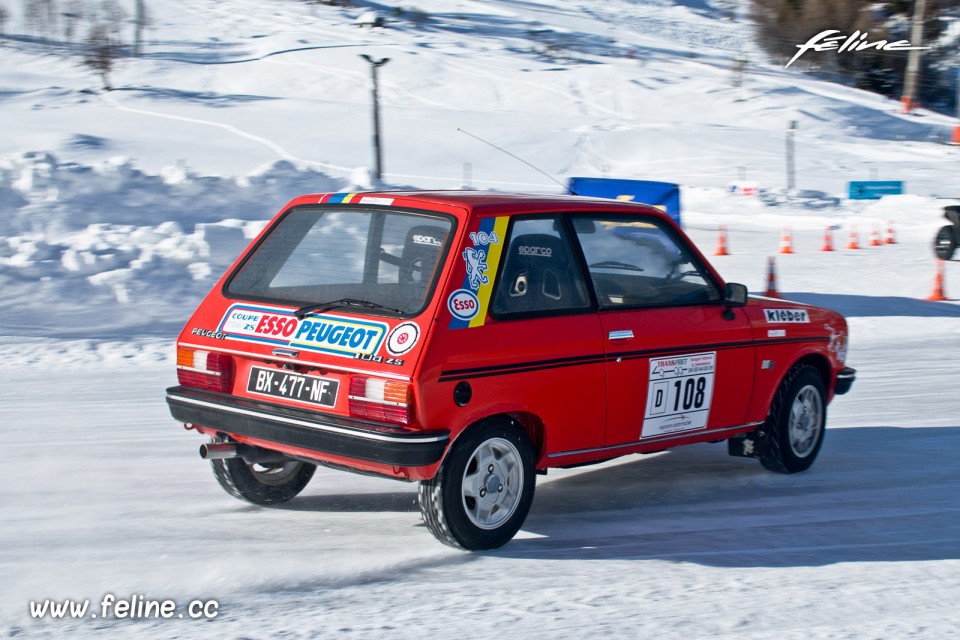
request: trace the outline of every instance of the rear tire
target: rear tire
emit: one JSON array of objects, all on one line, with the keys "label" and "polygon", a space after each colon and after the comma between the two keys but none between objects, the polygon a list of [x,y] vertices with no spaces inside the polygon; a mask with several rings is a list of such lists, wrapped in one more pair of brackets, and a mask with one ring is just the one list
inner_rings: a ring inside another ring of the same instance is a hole
[{"label": "rear tire", "polygon": [[811,365],[797,365],[789,371],[777,391],[768,416],[765,428],[767,441],[764,452],[759,461],[766,469],[776,472],[789,474],[807,470],[814,462],[822,445],[826,423],[826,400],[825,387],[819,371]]},{"label": "rear tire", "polygon": [[[250,464],[240,457],[211,460],[211,467],[218,482],[226,492],[236,498],[253,504],[266,506],[281,504],[288,501],[299,494],[308,484],[316,469],[315,465],[291,459],[283,463],[260,464]],[[215,438],[213,442],[223,442]]]},{"label": "rear tire", "polygon": [[951,224],[940,228],[936,236],[934,243],[934,251],[937,258],[944,260],[948,260],[952,259],[957,246],[954,234],[954,228]]},{"label": "rear tire", "polygon": [[502,420],[477,424],[458,438],[434,478],[420,483],[419,500],[423,520],[433,535],[447,545],[464,550],[477,551],[498,548],[511,540],[525,521],[534,496],[535,484],[534,451],[527,434],[514,423]]}]

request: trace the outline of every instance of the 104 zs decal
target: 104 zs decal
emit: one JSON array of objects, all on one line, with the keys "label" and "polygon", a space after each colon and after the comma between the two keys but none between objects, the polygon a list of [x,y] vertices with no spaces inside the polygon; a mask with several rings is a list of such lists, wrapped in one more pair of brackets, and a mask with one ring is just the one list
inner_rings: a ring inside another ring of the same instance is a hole
[{"label": "104 zs decal", "polygon": [[715,376],[716,352],[710,352],[651,359],[646,409],[640,438],[647,438],[706,428],[711,404]]}]

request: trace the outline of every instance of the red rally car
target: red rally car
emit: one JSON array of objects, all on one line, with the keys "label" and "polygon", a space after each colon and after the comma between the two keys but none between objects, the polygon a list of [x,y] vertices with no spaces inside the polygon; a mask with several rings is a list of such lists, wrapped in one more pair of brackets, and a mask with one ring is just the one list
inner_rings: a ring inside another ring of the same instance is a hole
[{"label": "red rally car", "polygon": [[730,455],[758,458],[765,468],[782,473],[800,472],[811,466],[823,442],[827,403],[850,389],[856,372],[845,366],[848,327],[843,317],[829,310],[776,299],[749,297],[743,284],[726,283],[685,235],[664,213],[643,204],[577,197],[466,192],[385,192],[306,195],[290,201],[232,266],[190,319],[177,342],[178,385],[166,391],[173,418],[211,438],[200,450],[229,494],[256,504],[277,504],[293,498],[308,484],[317,464],[420,483],[419,503],[426,526],[443,543],[469,550],[493,549],[508,542],[522,526],[533,499],[536,473],[706,441],[727,441]]}]

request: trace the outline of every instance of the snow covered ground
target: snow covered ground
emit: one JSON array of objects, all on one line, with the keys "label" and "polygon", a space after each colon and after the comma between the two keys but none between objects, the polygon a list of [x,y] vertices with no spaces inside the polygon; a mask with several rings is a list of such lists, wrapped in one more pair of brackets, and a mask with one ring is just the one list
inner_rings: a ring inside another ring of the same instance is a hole
[{"label": "snow covered ground", "polygon": [[[954,355],[960,343],[960,303],[927,301],[936,267],[929,247],[944,205],[958,202],[957,148],[942,145],[955,121],[932,113],[900,114],[896,103],[762,64],[744,22],[721,19],[720,2],[655,0],[606,3],[437,0],[419,27],[403,12],[383,29],[358,28],[352,21],[372,8],[390,17],[393,3],[362,3],[345,10],[292,1],[174,1],[150,4],[155,19],[142,59],[122,59],[108,94],[69,55],[51,53],[23,34],[15,14],[0,42],[0,383],[5,461],[0,523],[0,635],[11,637],[363,638],[512,637],[950,638],[960,629],[955,603],[960,595],[960,377]],[[765,290],[767,256],[776,256],[780,290],[787,297],[838,309],[851,325],[850,365],[859,370],[854,390],[832,403],[826,444],[811,472],[782,478],[709,444],[540,477],[533,509],[520,538],[495,553],[464,554],[440,546],[419,523],[414,486],[320,469],[305,493],[280,510],[249,507],[226,496],[195,452],[200,439],[171,422],[162,390],[174,382],[171,342],[200,298],[267,218],[295,194],[369,187],[369,69],[357,53],[392,58],[381,70],[386,185],[559,191],[546,177],[457,131],[458,126],[518,154],[559,179],[585,174],[681,182],[685,227],[705,252],[712,253],[719,225],[728,227],[731,255],[712,259],[727,279]],[[105,593],[177,602],[218,600],[220,613],[213,620],[30,619],[30,601],[91,599],[94,613]],[[865,203],[843,199],[847,180],[905,179],[908,194]],[[816,194],[783,195],[785,130],[797,120],[797,186],[840,199],[835,206]],[[849,233],[857,231],[861,246],[892,226],[898,244],[846,250]],[[741,178],[767,189],[764,198],[731,195],[724,187]],[[751,60],[741,86],[733,86],[732,64],[741,50]],[[960,269],[946,265],[946,293],[960,298]],[[795,254],[777,255],[781,233],[791,227]],[[833,227],[835,253],[819,252],[826,227]]]}]

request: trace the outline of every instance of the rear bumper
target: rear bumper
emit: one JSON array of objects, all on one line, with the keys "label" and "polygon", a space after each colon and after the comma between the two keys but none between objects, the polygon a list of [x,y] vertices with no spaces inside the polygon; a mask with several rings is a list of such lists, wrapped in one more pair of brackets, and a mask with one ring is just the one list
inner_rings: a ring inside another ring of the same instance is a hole
[{"label": "rear bumper", "polygon": [[445,431],[412,431],[372,424],[270,403],[255,401],[230,395],[185,387],[177,386],[167,389],[166,399],[173,418],[180,422],[198,425],[232,434],[245,436],[314,452],[322,459],[324,454],[393,466],[414,467],[430,465],[439,461],[449,442],[449,433]]},{"label": "rear bumper", "polygon": [[841,370],[838,374],[835,389],[835,394],[842,395],[849,391],[856,377],[856,370],[848,367]]}]

